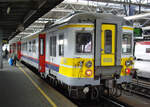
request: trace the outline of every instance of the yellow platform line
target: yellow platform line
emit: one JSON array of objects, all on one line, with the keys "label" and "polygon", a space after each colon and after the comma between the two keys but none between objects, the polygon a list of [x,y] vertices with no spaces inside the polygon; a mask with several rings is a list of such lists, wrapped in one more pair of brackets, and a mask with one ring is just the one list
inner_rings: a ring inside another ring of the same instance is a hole
[{"label": "yellow platform line", "polygon": [[38,90],[46,99],[53,107],[57,107],[57,105],[52,101],[50,97],[48,97],[44,91],[36,84],[33,80],[22,68],[18,66],[18,63],[17,66],[25,75],[32,83]]}]

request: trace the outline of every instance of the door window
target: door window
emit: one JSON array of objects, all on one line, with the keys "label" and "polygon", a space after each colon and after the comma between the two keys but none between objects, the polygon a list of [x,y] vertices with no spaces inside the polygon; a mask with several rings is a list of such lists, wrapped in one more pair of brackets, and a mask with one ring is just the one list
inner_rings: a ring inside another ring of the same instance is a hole
[{"label": "door window", "polygon": [[59,56],[63,56],[64,54],[64,35],[60,35],[59,38]]},{"label": "door window", "polygon": [[107,54],[111,54],[112,52],[112,31],[110,30],[105,30],[105,48],[104,52]]},{"label": "door window", "polygon": [[44,39],[42,37],[40,40],[40,55],[43,55],[44,53]]}]

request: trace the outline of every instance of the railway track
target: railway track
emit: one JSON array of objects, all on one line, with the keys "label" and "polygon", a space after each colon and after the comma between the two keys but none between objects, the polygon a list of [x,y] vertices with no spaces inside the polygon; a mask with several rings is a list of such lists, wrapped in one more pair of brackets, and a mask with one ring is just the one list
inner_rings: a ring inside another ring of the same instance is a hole
[{"label": "railway track", "polygon": [[83,101],[79,100],[81,101],[78,100],[72,101],[80,107],[132,107],[126,103],[119,100],[113,97],[103,96],[102,95],[98,101],[97,100],[95,101],[96,100],[92,101],[86,100]]},{"label": "railway track", "polygon": [[106,97],[102,96],[103,99],[109,102],[111,103],[109,104],[113,104],[112,107],[131,107],[131,106],[124,102],[122,102],[119,100],[113,97]]},{"label": "railway track", "polygon": [[148,82],[140,80],[136,80],[134,79],[131,84],[132,85],[130,85],[124,90],[138,95],[144,96],[142,97],[150,98],[150,82]]}]

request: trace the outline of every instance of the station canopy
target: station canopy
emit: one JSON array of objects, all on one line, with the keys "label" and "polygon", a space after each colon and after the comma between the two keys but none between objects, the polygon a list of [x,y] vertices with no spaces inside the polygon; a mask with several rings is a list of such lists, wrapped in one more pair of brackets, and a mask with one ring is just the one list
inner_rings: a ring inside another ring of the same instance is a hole
[{"label": "station canopy", "polygon": [[10,40],[15,36],[21,32],[31,24],[46,13],[57,5],[63,1],[64,0],[0,0],[0,38],[1,36],[3,40]]},{"label": "station canopy", "polygon": [[[129,17],[133,15],[135,18],[131,18],[130,19],[129,21],[136,22],[138,22],[140,26],[144,27],[146,26],[150,26],[149,21],[150,23],[150,1],[148,0],[64,0],[64,1],[51,10],[41,17],[21,32],[17,34],[13,40],[20,39],[26,36],[33,35],[39,32],[44,29],[45,24],[52,21],[56,21],[65,16],[76,11],[81,11],[96,12],[107,13],[111,13],[116,15],[125,17]],[[141,14],[147,14],[146,16],[138,18],[136,18],[137,17],[136,15],[143,13]],[[56,0],[51,0],[54,1]]]}]

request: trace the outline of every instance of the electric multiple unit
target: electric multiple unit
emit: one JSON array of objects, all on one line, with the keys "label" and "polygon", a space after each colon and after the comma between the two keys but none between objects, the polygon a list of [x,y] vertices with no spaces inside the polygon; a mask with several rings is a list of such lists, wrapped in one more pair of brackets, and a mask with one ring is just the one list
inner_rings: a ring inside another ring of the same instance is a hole
[{"label": "electric multiple unit", "polygon": [[[87,94],[91,96],[92,99],[98,98],[99,95],[104,92],[105,89],[111,89],[116,88],[117,84],[116,80],[119,79],[119,75],[126,75],[123,73],[121,73],[122,66],[121,55],[121,46],[123,46],[122,52],[129,54],[132,53],[132,49],[130,47],[131,44],[121,44],[122,37],[119,35],[122,35],[122,27],[124,19],[120,17],[111,14],[97,13],[78,13],[64,18],[52,24],[47,24],[44,30],[38,34],[22,38],[22,39],[18,44],[18,49],[19,59],[37,68],[39,72],[43,78],[47,78],[55,85],[63,87],[67,90],[70,97],[78,98],[85,97]],[[123,39],[124,43],[126,43],[126,39],[124,41],[124,38],[130,39],[130,34],[128,35],[123,35]],[[129,61],[125,61],[127,66]]]}]

